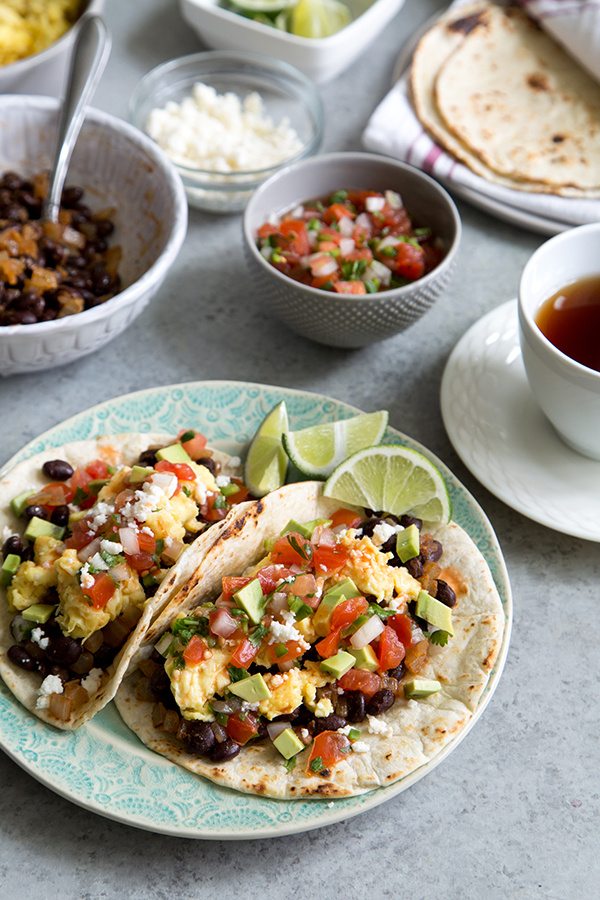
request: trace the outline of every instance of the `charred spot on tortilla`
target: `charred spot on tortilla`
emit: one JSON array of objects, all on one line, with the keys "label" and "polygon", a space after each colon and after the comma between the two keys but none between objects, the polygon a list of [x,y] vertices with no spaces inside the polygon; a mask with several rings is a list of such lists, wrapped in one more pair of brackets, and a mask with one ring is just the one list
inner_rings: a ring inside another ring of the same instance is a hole
[{"label": "charred spot on tortilla", "polygon": [[534,91],[546,91],[550,90],[550,83],[547,76],[544,73],[536,72],[527,76],[526,82]]},{"label": "charred spot on tortilla", "polygon": [[565,140],[565,136],[561,134],[554,134],[552,137],[552,141],[555,143],[560,143],[564,141]]},{"label": "charred spot on tortilla", "polygon": [[464,34],[468,34],[477,27],[481,25],[485,26],[484,10],[473,14],[456,19],[448,24],[448,30]]}]

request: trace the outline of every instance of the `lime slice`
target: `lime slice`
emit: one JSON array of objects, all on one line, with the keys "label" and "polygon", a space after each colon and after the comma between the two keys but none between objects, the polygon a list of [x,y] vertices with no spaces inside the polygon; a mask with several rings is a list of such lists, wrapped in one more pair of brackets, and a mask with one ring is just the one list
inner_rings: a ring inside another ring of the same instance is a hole
[{"label": "lime slice", "polygon": [[288,9],[296,5],[297,0],[230,0],[231,5],[247,14],[260,13],[269,14],[273,15],[285,9]]},{"label": "lime slice", "polygon": [[290,27],[293,35],[311,38],[323,38],[334,34],[348,25],[352,19],[348,7],[338,0],[300,0],[291,13],[291,22]]},{"label": "lime slice", "polygon": [[256,497],[261,497],[282,486],[285,482],[288,460],[282,444],[282,435],[288,430],[288,417],[285,401],[281,401],[264,419],[255,434],[249,448],[245,463],[244,474],[244,480],[251,493]]},{"label": "lime slice", "polygon": [[437,467],[419,452],[399,445],[385,445],[361,450],[338,466],[324,486],[324,495],[355,506],[361,506],[399,516],[408,513],[432,523],[447,523],[451,516],[451,502],[444,479]]},{"label": "lime slice", "polygon": [[311,477],[326,478],[344,460],[357,451],[380,442],[387,426],[388,416],[387,410],[363,414],[344,420],[319,425],[283,435],[283,444],[288,455],[300,472]]}]

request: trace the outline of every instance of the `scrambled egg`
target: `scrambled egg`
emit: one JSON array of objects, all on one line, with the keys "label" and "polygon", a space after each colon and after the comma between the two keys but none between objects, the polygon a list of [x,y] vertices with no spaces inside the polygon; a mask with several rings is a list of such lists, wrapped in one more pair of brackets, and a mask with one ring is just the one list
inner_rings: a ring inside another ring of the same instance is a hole
[{"label": "scrambled egg", "polygon": [[62,36],[72,25],[80,12],[81,0],[3,0],[0,4],[0,65],[6,65],[41,51]]},{"label": "scrambled egg", "polygon": [[23,562],[19,567],[7,591],[7,598],[9,609],[13,610],[23,610],[35,604],[42,602],[47,591],[57,585],[57,575],[54,564],[59,557],[64,546],[61,542],[49,536],[41,536],[35,539],[34,550],[34,560]]},{"label": "scrambled egg", "polygon": [[184,718],[205,721],[214,721],[214,716],[208,706],[208,701],[225,689],[231,681],[227,669],[232,654],[224,650],[215,648],[212,652],[212,656],[198,664],[180,669],[175,667],[173,657],[169,658],[165,664],[165,670],[171,682],[171,690]]},{"label": "scrambled egg", "polygon": [[295,622],[295,627],[297,630],[307,642],[313,644],[317,639],[317,635],[313,623],[312,616],[309,616],[301,620]]},{"label": "scrambled egg", "polygon": [[305,669],[292,668],[288,672],[279,674],[266,673],[263,677],[271,693],[270,697],[260,702],[259,707],[260,713],[270,720],[277,716],[290,713],[303,703],[310,709],[315,709],[316,690],[331,681],[335,681],[335,676],[320,671],[317,664],[308,662]]},{"label": "scrambled egg", "polygon": [[395,596],[408,600],[416,599],[421,589],[420,583],[404,568],[392,567],[387,565],[388,560],[392,558],[392,554],[381,552],[366,535],[358,539],[353,536],[354,532],[350,531],[342,538],[342,543],[349,552],[349,558],[338,576],[351,578],[362,593],[373,595],[380,603],[383,599],[389,601]]},{"label": "scrambled egg", "polygon": [[60,599],[58,608],[57,621],[62,631],[72,637],[85,639],[115,619],[131,604],[141,609],[145,602],[145,594],[138,577],[137,573],[132,572],[127,580],[120,582],[111,598],[102,609],[94,609],[81,590],[78,573],[82,565],[78,559],[76,549],[66,550],[57,563],[54,570],[57,576],[58,590]]},{"label": "scrambled egg", "polygon": [[180,492],[169,499],[164,507],[149,514],[144,524],[151,529],[157,539],[164,539],[170,537],[176,540],[182,540],[187,530],[193,532],[201,530],[204,526],[197,521],[198,509],[193,499]]}]

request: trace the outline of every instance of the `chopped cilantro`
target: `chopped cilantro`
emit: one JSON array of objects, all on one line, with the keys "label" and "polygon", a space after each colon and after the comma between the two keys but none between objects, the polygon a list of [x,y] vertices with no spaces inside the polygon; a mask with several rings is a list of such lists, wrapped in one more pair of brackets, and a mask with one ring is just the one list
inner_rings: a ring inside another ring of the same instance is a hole
[{"label": "chopped cilantro", "polygon": [[225,509],[227,506],[227,502],[225,497],[221,492],[215,496],[213,507],[215,509]]},{"label": "chopped cilantro", "polygon": [[348,734],[348,737],[350,741],[357,741],[361,734],[360,730],[355,728],[351,728]]},{"label": "chopped cilantro", "polygon": [[324,766],[323,762],[321,757],[315,757],[310,763],[310,768],[314,773],[318,773],[323,770]]},{"label": "chopped cilantro", "polygon": [[184,485],[182,488],[183,493],[188,497],[192,496],[191,495],[191,491],[188,487]]},{"label": "chopped cilantro", "polygon": [[88,495],[81,487],[77,487],[72,503],[78,506],[87,499],[88,499]]},{"label": "chopped cilantro", "polygon": [[259,646],[264,638],[268,633],[268,628],[262,625],[258,625],[249,635],[249,640],[255,647]]},{"label": "chopped cilantro", "polygon": [[165,541],[162,539],[157,539],[156,542],[155,551],[156,555],[160,556],[163,553],[165,545]]},{"label": "chopped cilantro", "polygon": [[179,438],[179,442],[183,444],[184,443],[191,440],[195,437],[196,433],[194,430],[188,430]]},{"label": "chopped cilantro", "polygon": [[279,643],[275,645],[275,654],[277,657],[281,657],[286,655],[288,651],[286,645],[282,643]]},{"label": "chopped cilantro", "polygon": [[172,633],[181,640],[182,643],[187,644],[195,634],[204,637],[208,636],[208,618],[204,617],[184,617],[175,621],[171,628]]},{"label": "chopped cilantro", "polygon": [[288,773],[293,771],[296,766],[297,762],[297,756],[293,756],[289,759],[284,761],[283,765]]},{"label": "chopped cilantro", "polygon": [[233,482],[228,484],[224,485],[220,488],[220,490],[224,497],[228,497],[234,494],[239,492],[241,486]]},{"label": "chopped cilantro", "polygon": [[288,607],[295,615],[298,622],[311,615],[312,615],[313,611],[311,607],[303,602],[302,598],[292,595],[288,596]]},{"label": "chopped cilantro", "polygon": [[313,552],[312,545],[307,541],[302,547],[294,534],[290,534],[287,538],[290,545],[299,556],[308,562],[312,558]]},{"label": "chopped cilantro", "polygon": [[397,254],[396,248],[392,246],[387,246],[377,251],[382,255],[389,258],[394,258]]},{"label": "chopped cilantro", "polygon": [[120,554],[111,554],[104,550],[100,552],[101,559],[102,558],[110,569],[125,562],[125,557]]},{"label": "chopped cilantro", "polygon": [[173,662],[173,667],[176,669],[185,669],[185,663],[182,653],[175,653],[172,658]]},{"label": "chopped cilantro", "polygon": [[227,669],[232,683],[240,681],[248,677],[248,673],[245,669],[231,666]]},{"label": "chopped cilantro", "polygon": [[214,714],[216,720],[218,724],[223,725],[227,725],[228,721],[228,715],[224,713],[215,712]]},{"label": "chopped cilantro", "polygon": [[342,189],[335,192],[330,196],[329,201],[329,206],[337,203],[343,203],[348,197],[348,191]]},{"label": "chopped cilantro", "polygon": [[385,608],[376,603],[369,604],[368,613],[369,616],[376,615],[380,616],[382,618],[386,618],[397,614],[397,610]]},{"label": "chopped cilantro", "polygon": [[367,293],[374,293],[379,291],[380,287],[380,279],[376,277],[375,278],[364,281]]},{"label": "chopped cilantro", "polygon": [[321,225],[319,220],[317,218],[313,218],[308,221],[307,228],[310,230],[316,230],[316,231],[320,230]]},{"label": "chopped cilantro", "polygon": [[431,228],[427,227],[422,227],[414,229],[414,234],[416,237],[420,237],[424,239],[430,237],[432,233]]},{"label": "chopped cilantro", "polygon": [[450,636],[448,632],[441,630],[437,630],[429,635],[429,641],[433,644],[439,646],[446,646],[448,642]]}]

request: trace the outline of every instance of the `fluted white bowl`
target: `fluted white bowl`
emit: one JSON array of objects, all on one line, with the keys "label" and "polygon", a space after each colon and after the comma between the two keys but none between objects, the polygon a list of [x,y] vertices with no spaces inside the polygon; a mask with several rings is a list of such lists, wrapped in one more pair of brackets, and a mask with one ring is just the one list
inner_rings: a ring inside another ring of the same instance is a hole
[{"label": "fluted white bowl", "polygon": [[[115,229],[110,242],[122,247],[122,259],[119,269],[124,288],[115,297],[96,307],[65,318],[29,325],[0,326],[0,376],[46,369],[70,362],[101,347],[128,327],[158,291],[184,240],[187,226],[187,204],[182,183],[174,168],[156,144],[126,122],[90,107],[70,165],[67,182],[85,188],[85,201],[92,209],[115,208]],[[0,173],[11,169],[25,176],[49,168],[54,147],[57,119],[57,102],[44,96],[0,96]]]}]

